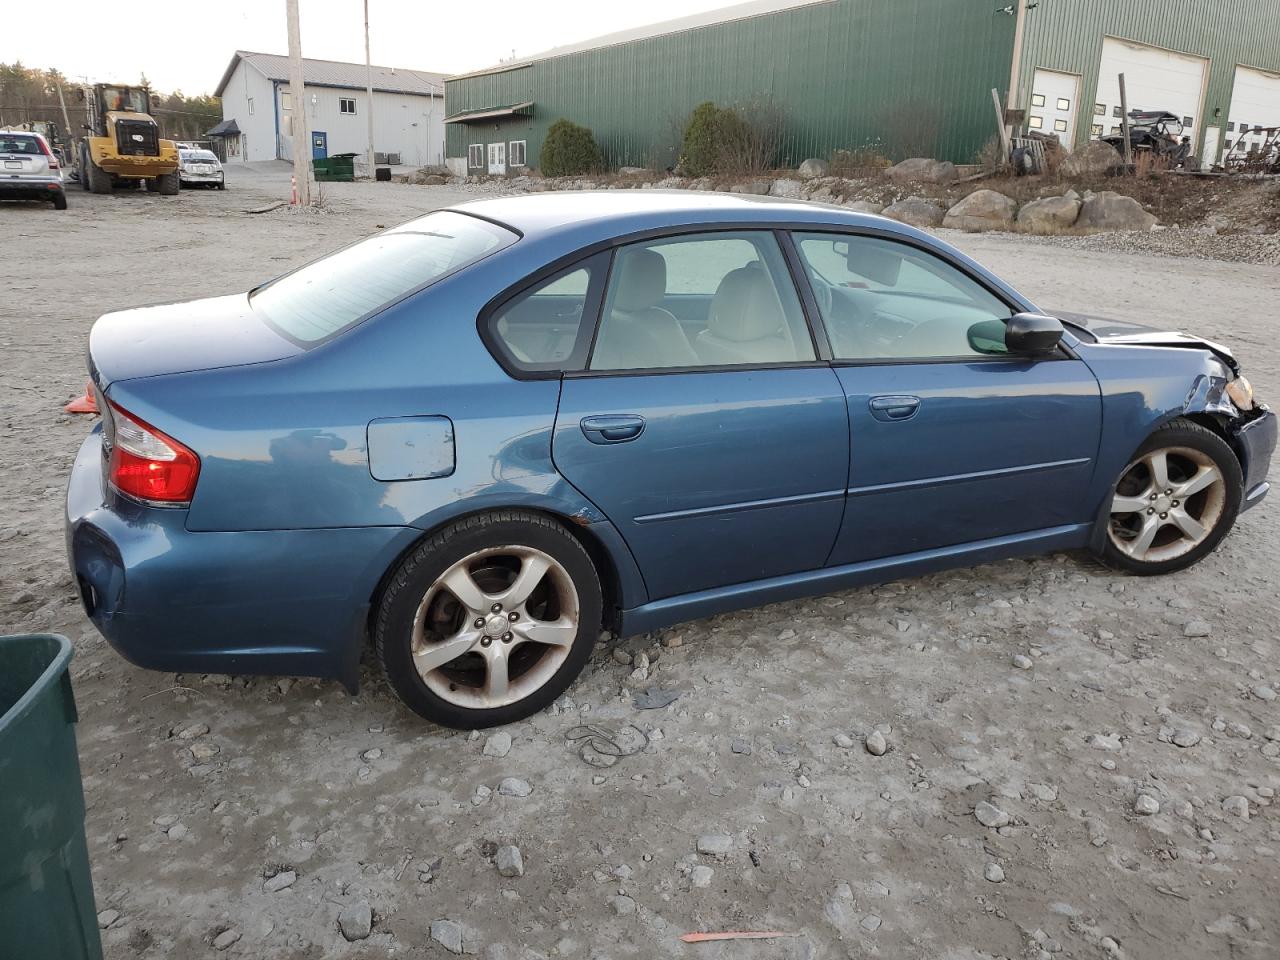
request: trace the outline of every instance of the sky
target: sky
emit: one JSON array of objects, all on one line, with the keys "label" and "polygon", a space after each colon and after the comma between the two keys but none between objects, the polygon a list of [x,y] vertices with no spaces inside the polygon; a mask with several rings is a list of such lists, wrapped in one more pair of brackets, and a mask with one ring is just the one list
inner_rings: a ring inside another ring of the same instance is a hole
[{"label": "sky", "polygon": [[[72,79],[135,81],[144,72],[154,90],[192,95],[212,93],[236,49],[285,54],[287,50],[285,0],[220,0],[214,5],[177,3],[148,10],[147,4],[122,7],[118,17],[102,17],[102,0],[72,0],[58,4],[57,29],[49,29],[48,7],[20,0],[3,15],[4,29],[0,31],[0,61],[42,68],[55,67]],[[523,57],[554,47],[633,27],[730,5],[737,0],[646,0],[642,5],[596,0],[489,0],[485,3],[431,0],[369,0],[372,61],[376,64],[452,74],[490,66],[513,55]],[[302,46],[305,57],[363,63],[363,0],[299,0]]]}]

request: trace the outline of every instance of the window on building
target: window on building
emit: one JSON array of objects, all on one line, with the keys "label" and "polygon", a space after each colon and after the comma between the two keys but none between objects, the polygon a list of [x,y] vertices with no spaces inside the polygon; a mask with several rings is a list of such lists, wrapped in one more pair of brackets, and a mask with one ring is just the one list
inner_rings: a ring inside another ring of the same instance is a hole
[{"label": "window on building", "polygon": [[1069,111],[1071,107],[1071,103],[1069,99],[1065,98],[1058,98],[1056,105],[1057,110],[1062,111]]},{"label": "window on building", "polygon": [[1091,127],[1091,135],[1097,137],[1101,137],[1104,131],[1102,124],[1093,124]]},{"label": "window on building", "polygon": [[282,91],[281,96],[281,106],[283,111],[290,111],[292,106],[292,99],[290,91]]},{"label": "window on building", "polygon": [[1121,118],[1122,114],[1121,105],[1117,105],[1112,108],[1112,118]]},{"label": "window on building", "polygon": [[255,103],[254,98],[250,97],[251,98],[247,98],[247,109],[249,115],[254,115],[255,111]]},{"label": "window on building", "polygon": [[1094,116],[1105,116],[1106,112],[1106,105],[1102,103],[1096,103],[1094,107]]},{"label": "window on building", "polygon": [[480,168],[484,167],[484,144],[472,144],[468,146],[468,168]]},{"label": "window on building", "polygon": [[1033,94],[1031,98],[1031,105],[1037,107],[1043,107],[1045,104],[1045,96],[1042,94]]},{"label": "window on building", "polygon": [[284,135],[292,137],[293,133],[293,117],[291,112],[283,115],[281,119],[281,128]]},{"label": "window on building", "polygon": [[356,112],[356,102],[354,98],[339,98],[340,113],[354,115]]},{"label": "window on building", "polygon": [[1226,126],[1227,132],[1234,132],[1235,128],[1234,122],[1229,121]]},{"label": "window on building", "polygon": [[1043,129],[1043,119],[1041,116],[1029,116],[1028,123],[1029,128],[1034,129]]},{"label": "window on building", "polygon": [[1066,120],[1062,119],[1057,119],[1054,123],[1054,129],[1058,132],[1066,132],[1068,128],[1068,124]]},{"label": "window on building", "polygon": [[1118,134],[1122,132],[1120,125],[1113,125],[1111,128],[1110,133],[1114,135],[1114,134]]},{"label": "window on building", "polygon": [[509,166],[516,167],[524,167],[526,164],[526,141],[511,141],[508,145],[508,160]]},{"label": "window on building", "polygon": [[1193,126],[1193,118],[1189,116],[1183,118],[1183,124],[1184,128]]}]

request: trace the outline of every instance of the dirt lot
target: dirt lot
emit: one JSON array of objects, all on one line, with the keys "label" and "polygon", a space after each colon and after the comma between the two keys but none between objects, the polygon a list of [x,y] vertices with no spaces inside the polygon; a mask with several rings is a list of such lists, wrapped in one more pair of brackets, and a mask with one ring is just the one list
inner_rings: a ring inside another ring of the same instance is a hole
[{"label": "dirt lot", "polygon": [[[501,958],[984,958],[988,957],[1273,958],[1280,955],[1280,701],[1259,698],[1280,685],[1280,502],[1247,513],[1222,549],[1193,571],[1150,582],[1113,574],[1076,555],[1009,562],[725,616],[602,648],[582,679],[553,710],[490,737],[430,729],[403,709],[367,663],[358,699],[329,682],[146,673],[121,660],[83,619],[64,565],[61,510],[64,478],[89,422],[60,412],[84,381],[84,339],[96,315],[113,308],[235,291],[383,225],[462,198],[461,191],[394,184],[329,185],[326,213],[241,212],[288,190],[287,173],[233,171],[226,193],[71,195],[71,210],[5,205],[0,328],[0,633],[58,631],[73,637],[90,850],[108,957],[445,957],[449,947]],[[1280,397],[1280,345],[1273,326],[1280,268],[1060,246],[1023,239],[948,235],[1044,305],[1143,320],[1154,301],[1169,323],[1234,345],[1263,397]],[[644,731],[649,745],[606,769],[587,765],[565,733],[580,723]],[[684,931],[747,929],[796,933],[770,943],[682,945]],[[663,710],[636,710],[632,692],[655,683],[680,695]],[[525,875],[504,879],[493,865],[495,844],[521,849]],[[356,932],[364,902],[372,909],[372,935],[349,943],[337,922]],[[980,800],[1000,808],[1009,823],[988,829],[974,815]],[[879,728],[889,751],[873,757],[862,739]],[[633,680],[629,654],[644,653],[649,680]]]}]

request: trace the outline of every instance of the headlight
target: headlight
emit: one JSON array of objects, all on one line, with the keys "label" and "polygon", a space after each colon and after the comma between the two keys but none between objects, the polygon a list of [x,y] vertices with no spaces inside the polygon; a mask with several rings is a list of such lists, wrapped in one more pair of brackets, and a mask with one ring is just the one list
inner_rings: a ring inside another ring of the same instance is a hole
[{"label": "headlight", "polygon": [[1252,410],[1254,405],[1252,384],[1243,376],[1238,376],[1227,384],[1225,389],[1227,394],[1236,407],[1243,412]]}]

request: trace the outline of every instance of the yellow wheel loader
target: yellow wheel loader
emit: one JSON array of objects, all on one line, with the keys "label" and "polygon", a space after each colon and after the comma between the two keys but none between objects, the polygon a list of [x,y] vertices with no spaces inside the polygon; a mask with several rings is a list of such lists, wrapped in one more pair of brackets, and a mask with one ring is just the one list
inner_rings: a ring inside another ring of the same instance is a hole
[{"label": "yellow wheel loader", "polygon": [[82,188],[97,194],[109,194],[115,186],[145,184],[146,190],[172,196],[179,192],[179,154],[174,142],[160,138],[158,125],[150,114],[150,93],[145,87],[110,84],[97,84],[81,89],[80,96],[86,105],[87,120],[85,132],[78,145],[77,170]]}]

